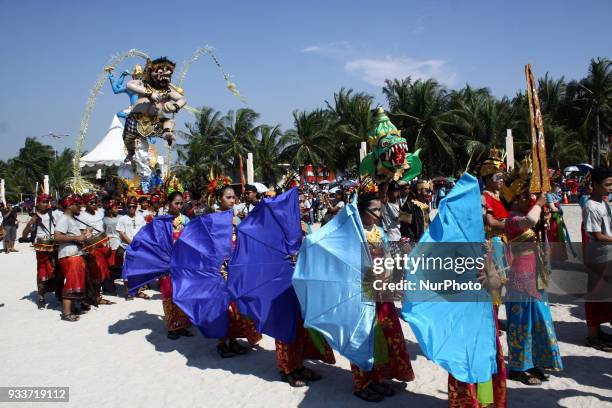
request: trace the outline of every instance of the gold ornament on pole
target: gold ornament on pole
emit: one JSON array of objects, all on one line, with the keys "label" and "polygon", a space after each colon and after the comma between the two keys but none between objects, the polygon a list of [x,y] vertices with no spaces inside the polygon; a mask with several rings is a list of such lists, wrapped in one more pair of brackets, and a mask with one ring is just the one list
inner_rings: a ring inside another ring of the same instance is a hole
[{"label": "gold ornament on pole", "polygon": [[536,83],[530,64],[525,65],[525,73],[527,81],[527,93],[529,105],[531,132],[531,157],[533,169],[529,191],[533,193],[550,192],[551,188],[548,171],[547,159],[542,117]]}]

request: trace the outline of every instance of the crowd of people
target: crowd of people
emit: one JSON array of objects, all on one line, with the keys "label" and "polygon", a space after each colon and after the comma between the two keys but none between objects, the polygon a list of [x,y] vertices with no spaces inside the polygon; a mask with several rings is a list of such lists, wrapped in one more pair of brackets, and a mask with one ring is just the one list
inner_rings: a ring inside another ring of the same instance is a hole
[{"label": "crowd of people", "polygon": [[[230,184],[221,184],[205,193],[176,191],[124,199],[94,192],[83,195],[69,194],[57,202],[49,195],[38,195],[35,210],[23,231],[21,239],[32,243],[36,251],[38,308],[46,309],[48,293],[54,293],[62,305],[62,320],[75,322],[92,307],[115,304],[108,296],[116,296],[123,280],[122,271],[126,251],[143,226],[162,214],[173,216],[173,241],[177,240],[190,220],[207,214],[233,210],[235,226],[248,216],[264,196],[248,183],[238,194]],[[551,263],[567,260],[566,246],[562,245],[542,263],[537,249],[523,247],[519,251],[512,244],[568,241],[558,194],[530,194],[525,179],[504,171],[501,161],[491,157],[481,165],[482,207],[487,246],[494,260],[493,267],[479,273],[479,279],[491,293],[496,327],[506,331],[508,351],[506,364],[497,330],[497,371],[491,383],[495,407],[506,407],[506,379],[515,380],[531,386],[547,381],[550,370],[561,370],[563,366],[546,292]],[[417,244],[431,222],[434,186],[433,181],[420,179],[409,183],[389,182],[379,185],[375,193],[340,187],[333,192],[304,189],[299,196],[299,205],[305,234],[317,223],[326,224],[357,196],[357,207],[369,246],[374,249],[390,241]],[[398,314],[393,302],[377,302],[376,309],[383,337],[390,346],[386,361],[367,372],[352,363],[354,395],[367,401],[380,401],[396,393],[386,380],[412,381],[415,377],[406,348]],[[608,243],[612,241],[612,213],[607,199],[612,190],[612,170],[603,167],[593,169],[587,182],[589,197],[583,200],[583,239],[590,242]],[[320,379],[320,375],[302,364],[305,359],[317,359],[333,365],[335,359],[329,346],[315,347],[305,328],[299,326],[300,336],[292,343],[276,341],[277,364],[283,380],[298,388]],[[612,335],[601,328],[612,321],[612,305],[601,292],[599,299],[586,303],[586,344],[598,350],[612,353]],[[245,354],[249,349],[236,340],[244,337],[252,346],[262,338],[251,321],[242,315],[235,304],[230,304],[228,336],[218,341],[217,352],[224,358]],[[192,336],[190,319],[173,301],[172,277],[166,273],[157,283],[162,299],[168,339],[173,340]],[[589,293],[606,291],[612,247],[600,244],[583,255],[589,272]],[[478,407],[479,384],[466,384],[448,375],[449,405],[453,407]],[[15,251],[17,213],[4,205],[1,209],[5,252]],[[130,292],[124,280],[122,297],[131,300],[131,294],[149,300],[142,287]],[[503,324],[497,320],[498,310],[505,303],[507,321]],[[445,185],[444,196],[452,192],[452,185]],[[228,271],[222,266],[220,273],[226,278]]]}]

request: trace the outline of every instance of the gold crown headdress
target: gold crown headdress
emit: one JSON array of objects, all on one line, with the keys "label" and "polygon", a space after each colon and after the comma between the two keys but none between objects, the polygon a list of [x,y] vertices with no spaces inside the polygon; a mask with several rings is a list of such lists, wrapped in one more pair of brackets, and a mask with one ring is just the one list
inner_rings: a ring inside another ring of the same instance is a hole
[{"label": "gold crown headdress", "polygon": [[506,167],[504,161],[504,155],[502,150],[492,147],[489,151],[488,157],[483,161],[480,167],[480,175],[485,176],[493,174],[502,171],[504,171]]},{"label": "gold crown headdress", "polygon": [[528,191],[530,186],[531,177],[533,172],[531,157],[528,155],[523,160],[519,168],[516,167],[506,185],[503,186],[500,193],[501,197],[508,203],[511,203],[515,197]]},{"label": "gold crown headdress", "polygon": [[502,150],[501,150],[494,147],[489,150],[489,154],[487,158],[483,161],[480,167],[479,173],[481,177],[489,176],[490,175],[504,171],[506,168],[504,161],[504,155]]}]

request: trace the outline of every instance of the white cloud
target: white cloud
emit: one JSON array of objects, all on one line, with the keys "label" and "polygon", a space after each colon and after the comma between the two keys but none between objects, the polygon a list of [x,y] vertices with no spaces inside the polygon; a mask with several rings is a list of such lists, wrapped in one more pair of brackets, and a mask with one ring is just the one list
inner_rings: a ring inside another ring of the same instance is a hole
[{"label": "white cloud", "polygon": [[314,53],[325,56],[329,57],[338,58],[347,58],[349,54],[353,52],[353,47],[349,42],[345,41],[338,41],[324,44],[308,46],[302,49],[302,52],[309,53]]},{"label": "white cloud", "polygon": [[413,80],[433,78],[442,83],[449,86],[453,85],[456,79],[456,74],[449,70],[447,66],[446,61],[434,59],[428,60],[417,60],[407,57],[387,57],[383,59],[356,59],[346,62],[345,67],[345,71],[357,74],[361,79],[375,86],[383,86],[386,79],[404,78],[410,76]]}]

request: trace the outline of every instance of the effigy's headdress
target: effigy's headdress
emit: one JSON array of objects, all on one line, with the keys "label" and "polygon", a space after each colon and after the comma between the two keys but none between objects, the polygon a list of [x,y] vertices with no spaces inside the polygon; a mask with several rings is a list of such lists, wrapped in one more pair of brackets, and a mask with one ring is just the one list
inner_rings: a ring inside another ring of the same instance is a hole
[{"label": "effigy's headdress", "polygon": [[377,146],[380,138],[389,135],[395,135],[401,138],[401,133],[390,120],[382,107],[378,107],[376,112],[375,121],[375,125],[373,129],[368,132],[368,142],[371,148],[373,148]]},{"label": "effigy's headdress", "polygon": [[140,64],[136,64],[133,69],[131,75],[135,78],[141,78],[144,72],[142,67]]},{"label": "effigy's headdress", "polygon": [[481,177],[489,176],[496,173],[503,172],[506,168],[503,158],[503,151],[494,147],[490,149],[488,157],[481,163],[479,173]]},{"label": "effigy's headdress", "polygon": [[510,177],[500,191],[501,198],[507,203],[511,203],[515,197],[529,191],[531,179],[533,172],[531,157],[528,155],[523,160],[519,168],[515,168]]}]

